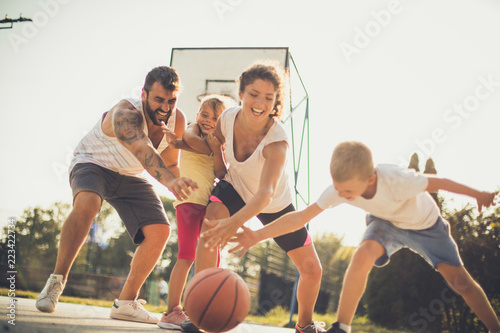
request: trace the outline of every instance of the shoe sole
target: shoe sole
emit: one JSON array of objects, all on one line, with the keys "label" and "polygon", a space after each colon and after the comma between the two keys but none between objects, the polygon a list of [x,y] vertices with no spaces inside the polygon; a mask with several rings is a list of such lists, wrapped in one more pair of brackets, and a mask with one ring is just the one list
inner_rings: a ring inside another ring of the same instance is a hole
[{"label": "shoe sole", "polygon": [[111,313],[110,318],[115,319],[127,321],[130,321],[144,323],[152,324],[156,324],[161,320],[158,320],[154,322],[150,322],[134,318],[129,316],[116,314],[112,314]]},{"label": "shoe sole", "polygon": [[40,307],[38,303],[35,304],[35,305],[38,311],[39,310],[40,312],[49,313],[53,313],[55,310],[55,306],[52,308],[45,308],[41,306]]},{"label": "shoe sole", "polygon": [[170,323],[165,323],[160,321],[156,324],[161,328],[166,329],[177,330],[181,331],[182,329],[180,325],[178,325]]}]

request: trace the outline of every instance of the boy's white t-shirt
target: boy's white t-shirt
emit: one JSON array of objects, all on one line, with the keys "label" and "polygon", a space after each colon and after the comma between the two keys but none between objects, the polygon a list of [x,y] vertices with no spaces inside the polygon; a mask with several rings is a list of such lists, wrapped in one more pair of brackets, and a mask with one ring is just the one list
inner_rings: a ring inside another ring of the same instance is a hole
[{"label": "boy's white t-shirt", "polygon": [[370,199],[366,199],[360,196],[352,201],[349,201],[340,197],[332,184],[324,191],[316,203],[322,209],[332,208],[342,203],[347,203],[363,209],[372,215],[390,222],[397,227],[402,229],[421,230],[426,229],[434,225],[440,215],[439,209],[434,200],[426,190],[428,185],[428,181],[426,177],[412,169],[404,169],[394,165],[382,164],[376,166],[377,180],[377,188],[374,197]]}]

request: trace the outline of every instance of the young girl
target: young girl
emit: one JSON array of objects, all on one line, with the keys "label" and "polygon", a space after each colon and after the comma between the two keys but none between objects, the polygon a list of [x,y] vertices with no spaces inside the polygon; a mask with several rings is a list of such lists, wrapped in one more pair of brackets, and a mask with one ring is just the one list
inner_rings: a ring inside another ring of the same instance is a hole
[{"label": "young girl", "polygon": [[[265,225],[285,214],[295,210],[292,201],[292,191],[288,183],[289,177],[285,169],[289,144],[284,125],[279,121],[284,97],[284,80],[275,66],[257,64],[243,72],[239,80],[239,96],[242,103],[240,107],[230,108],[219,118],[215,134],[221,142],[226,143],[225,158],[229,166],[226,177],[218,183],[211,195],[203,228],[207,238],[201,238],[196,253],[195,272],[216,266],[217,254],[209,249],[226,243],[246,221],[255,216]],[[307,230],[303,227],[294,232],[275,238],[276,243],[285,251],[295,264],[300,274],[297,292],[298,310],[298,320],[295,333],[312,333],[325,332],[324,324],[313,322],[313,312],[320,286],[322,271],[316,251]]]},{"label": "young girl", "polygon": [[177,140],[176,136],[164,127],[164,131],[169,138],[169,143],[181,150],[180,165],[180,174],[194,180],[199,186],[198,190],[192,193],[186,200],[173,202],[176,209],[178,240],[179,251],[177,261],[172,271],[169,282],[169,293],[167,309],[158,325],[160,328],[181,330],[181,323],[187,318],[180,305],[181,298],[187,276],[195,258],[195,251],[205,213],[205,209],[216,178],[222,179],[226,172],[226,168],[222,157],[221,142],[213,135],[219,115],[225,110],[228,98],[217,95],[209,95],[202,100],[196,118],[196,122],[188,126],[184,133],[182,140]]}]

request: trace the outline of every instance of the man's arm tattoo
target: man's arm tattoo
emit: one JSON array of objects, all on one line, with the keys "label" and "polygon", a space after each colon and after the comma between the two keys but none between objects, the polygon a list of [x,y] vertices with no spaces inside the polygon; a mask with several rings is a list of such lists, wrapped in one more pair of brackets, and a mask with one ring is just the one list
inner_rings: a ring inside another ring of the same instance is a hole
[{"label": "man's arm tattoo", "polygon": [[[159,181],[163,180],[162,174],[162,169],[169,171],[163,160],[160,156],[152,152],[150,154],[146,154],[143,161],[145,166],[153,177]],[[157,162],[158,163],[154,163],[154,160],[156,156]]]},{"label": "man's arm tattoo", "polygon": [[113,119],[114,131],[117,138],[127,144],[131,144],[136,141],[142,140],[145,136],[143,129],[143,119],[139,113],[127,110],[122,110],[116,112]]},{"label": "man's arm tattoo", "polygon": [[152,162],[153,156],[154,158],[154,153],[150,153],[152,154],[147,155],[147,153],[144,159],[144,166],[147,167],[152,167],[155,165]]},{"label": "man's arm tattoo", "polygon": [[154,178],[158,180],[160,183],[162,179],[162,176],[160,172],[156,170],[155,169],[155,173]]}]

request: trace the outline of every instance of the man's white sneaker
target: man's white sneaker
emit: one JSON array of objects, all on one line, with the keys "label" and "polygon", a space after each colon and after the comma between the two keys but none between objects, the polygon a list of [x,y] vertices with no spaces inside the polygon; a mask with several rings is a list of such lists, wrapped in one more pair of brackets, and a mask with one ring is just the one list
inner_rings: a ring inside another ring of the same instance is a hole
[{"label": "man's white sneaker", "polygon": [[54,312],[57,305],[59,297],[62,293],[66,284],[66,281],[63,281],[63,275],[51,274],[44,288],[38,297],[36,303],[36,307],[39,311],[44,312]]},{"label": "man's white sneaker", "polygon": [[181,324],[187,317],[185,313],[183,311],[181,306],[177,305],[169,314],[163,313],[161,320],[156,324],[161,328],[175,330],[181,330]]},{"label": "man's white sneaker", "polygon": [[146,301],[142,299],[139,299],[127,301],[120,301],[115,299],[114,303],[111,309],[110,316],[111,318],[116,319],[139,322],[156,324],[159,320],[158,318],[144,308],[142,304],[146,304]]}]

